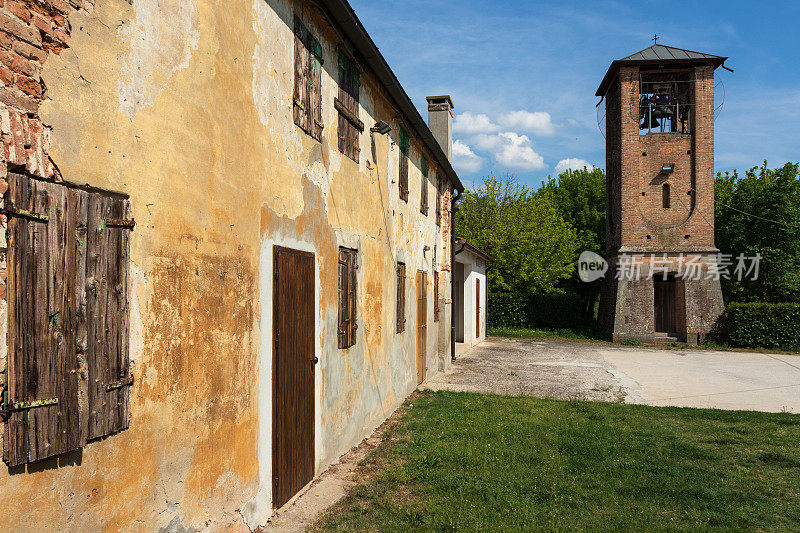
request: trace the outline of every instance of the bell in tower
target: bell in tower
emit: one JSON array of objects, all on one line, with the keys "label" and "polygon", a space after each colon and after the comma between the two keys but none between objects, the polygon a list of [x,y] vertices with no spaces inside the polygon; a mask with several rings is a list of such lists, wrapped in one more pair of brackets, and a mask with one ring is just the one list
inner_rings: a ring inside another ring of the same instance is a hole
[{"label": "bell in tower", "polygon": [[601,298],[600,323],[616,341],[631,340],[652,343],[680,341],[695,344],[714,332],[725,309],[718,274],[718,253],[714,239],[714,103],[715,70],[728,58],[656,44],[644,50],[612,62],[596,94],[606,100],[607,177],[607,251],[610,267]]}]

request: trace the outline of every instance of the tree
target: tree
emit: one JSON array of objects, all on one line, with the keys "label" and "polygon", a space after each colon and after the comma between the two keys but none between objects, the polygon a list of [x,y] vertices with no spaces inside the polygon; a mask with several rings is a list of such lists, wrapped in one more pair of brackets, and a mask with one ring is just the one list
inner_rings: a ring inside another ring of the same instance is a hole
[{"label": "tree", "polygon": [[798,176],[798,165],[789,163],[778,169],[768,169],[766,161],[763,166],[751,168],[742,178],[737,172],[718,174],[715,184],[716,200],[715,212],[716,220],[716,244],[722,253],[737,256],[741,254],[748,256],[762,255],[758,280],[723,279],[722,284],[726,301],[751,302],[795,302],[800,300],[800,180]]},{"label": "tree", "polygon": [[507,175],[499,179],[490,173],[479,188],[465,193],[459,204],[459,211],[456,221],[456,234],[468,240],[485,251],[496,260],[488,272],[490,291],[528,293],[554,291],[561,281],[570,277],[574,271],[579,246],[577,233],[563,218],[550,196],[534,194],[515,177]]},{"label": "tree", "polygon": [[[606,208],[606,175],[604,170],[597,168],[591,170],[584,168],[580,170],[568,170],[560,174],[557,178],[549,177],[547,181],[536,194],[549,197],[562,216],[577,232],[580,251],[592,251],[601,255],[605,254]],[[577,270],[566,283],[566,289],[580,296],[583,303],[583,314],[585,318],[593,317],[595,305],[602,287],[602,280],[587,284],[578,279]]]},{"label": "tree", "polygon": [[566,222],[576,229],[581,250],[588,250],[601,254],[605,253],[606,207],[606,175],[604,170],[597,168],[590,170],[586,168],[579,170],[569,170],[560,174],[557,178],[549,177],[546,183],[539,189],[538,194],[549,195]]}]

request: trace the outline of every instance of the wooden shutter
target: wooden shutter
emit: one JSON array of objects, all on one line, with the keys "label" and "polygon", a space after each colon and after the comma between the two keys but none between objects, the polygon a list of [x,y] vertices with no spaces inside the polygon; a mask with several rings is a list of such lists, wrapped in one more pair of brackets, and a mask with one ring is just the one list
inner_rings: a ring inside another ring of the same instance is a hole
[{"label": "wooden shutter", "polygon": [[398,263],[396,276],[397,280],[397,293],[396,298],[397,310],[396,329],[397,333],[402,333],[405,329],[405,324],[406,320],[405,315],[405,287],[406,277],[405,264],[402,263]]},{"label": "wooden shutter", "polygon": [[294,18],[295,42],[295,76],[293,102],[293,113],[294,123],[315,139],[321,142],[324,125],[322,121],[322,95],[321,91],[322,79],[322,66],[323,62],[321,45],[318,39],[312,35],[296,14]]},{"label": "wooden shutter", "polygon": [[400,132],[400,152],[401,150],[399,166],[399,188],[400,198],[407,203],[408,199],[409,189],[408,184],[409,160],[410,140],[405,132],[401,127]]},{"label": "wooden shutter", "polygon": [[434,294],[434,322],[438,322],[439,320],[440,303],[439,302],[439,281],[440,273],[435,271],[433,280],[434,284],[433,290]]},{"label": "wooden shutter", "polygon": [[420,210],[421,208],[421,213],[427,216],[428,212],[428,185],[429,163],[427,159],[424,156],[421,161],[421,203]]},{"label": "wooden shutter", "polygon": [[88,393],[88,439],[98,438],[118,432],[128,427],[130,380],[128,332],[129,308],[128,295],[129,229],[120,223],[130,219],[130,208],[127,200],[80,191],[86,195],[86,253],[78,256],[85,259],[85,265],[78,264],[78,270],[85,270],[85,293],[86,311],[82,319],[86,324],[86,350]]},{"label": "wooden shutter", "polygon": [[357,319],[357,250],[340,248],[339,255],[339,278],[338,347],[342,349],[351,347],[356,344]]},{"label": "wooden shutter", "polygon": [[[7,197],[8,229],[8,292],[9,312],[8,401],[6,408],[10,413],[6,428],[3,456],[9,466],[24,464],[78,449],[90,438],[107,435],[127,427],[129,386],[127,295],[129,208],[127,201],[10,173]],[[93,411],[101,422],[93,432],[91,421]],[[99,396],[89,385],[95,383],[107,393]],[[118,387],[107,391],[111,383]],[[79,396],[91,400],[79,402]]]},{"label": "wooden shutter", "polygon": [[348,56],[340,51],[339,56],[339,96],[333,101],[339,114],[338,122],[339,151],[358,163],[360,158],[359,136],[364,130],[364,124],[359,118],[360,76],[355,64]]}]

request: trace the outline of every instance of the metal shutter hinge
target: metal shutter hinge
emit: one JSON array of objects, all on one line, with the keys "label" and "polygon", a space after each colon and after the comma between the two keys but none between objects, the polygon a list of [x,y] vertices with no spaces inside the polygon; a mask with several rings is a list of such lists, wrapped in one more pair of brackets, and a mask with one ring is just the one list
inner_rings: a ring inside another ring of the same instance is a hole
[{"label": "metal shutter hinge", "polygon": [[134,381],[133,375],[128,377],[111,383],[107,385],[106,390],[108,392],[128,386],[132,385]]}]

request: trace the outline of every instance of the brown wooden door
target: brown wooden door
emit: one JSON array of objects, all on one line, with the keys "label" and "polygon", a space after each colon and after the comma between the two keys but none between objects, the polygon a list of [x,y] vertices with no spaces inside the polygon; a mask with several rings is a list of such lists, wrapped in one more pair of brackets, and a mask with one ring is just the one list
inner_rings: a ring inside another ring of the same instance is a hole
[{"label": "brown wooden door", "polygon": [[675,333],[677,330],[676,325],[675,284],[675,278],[666,280],[660,279],[654,280],[654,309],[655,331],[661,333]]},{"label": "brown wooden door", "polygon": [[481,286],[480,279],[476,279],[476,326],[475,330],[476,334],[476,338],[480,338],[481,326],[481,312],[480,314],[481,306]]},{"label": "brown wooden door", "polygon": [[420,385],[426,379],[427,369],[427,359],[426,355],[427,337],[427,273],[419,271],[417,275],[417,373],[417,384]]},{"label": "brown wooden door", "polygon": [[274,283],[273,330],[274,344],[273,377],[273,502],[276,508],[281,507],[314,478],[314,378],[316,361],[314,350],[314,293],[315,283],[314,268],[315,260],[313,254],[279,247],[274,248]]}]

